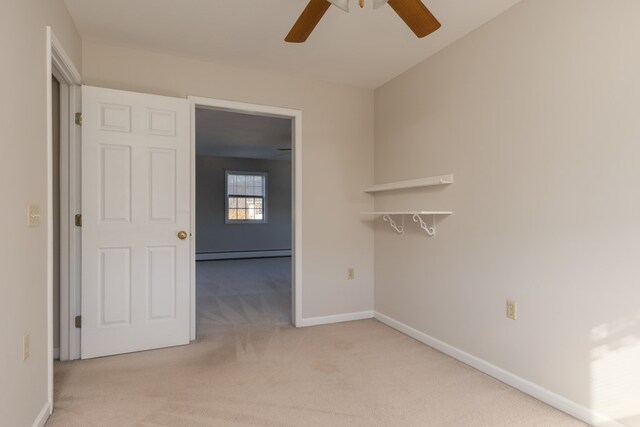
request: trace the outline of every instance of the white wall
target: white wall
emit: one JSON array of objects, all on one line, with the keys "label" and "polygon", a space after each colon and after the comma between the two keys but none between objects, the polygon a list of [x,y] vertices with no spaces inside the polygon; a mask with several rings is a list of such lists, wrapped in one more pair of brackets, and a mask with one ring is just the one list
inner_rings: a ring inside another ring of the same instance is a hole
[{"label": "white wall", "polygon": [[[348,87],[257,71],[228,68],[208,62],[85,41],[83,48],[83,78],[90,85],[180,97],[191,95],[303,110],[303,273],[303,317],[308,318],[371,310],[373,306],[373,235],[367,222],[362,220],[360,212],[373,208],[373,201],[361,191],[373,181],[373,91]],[[346,281],[347,267],[356,267],[356,281]]]},{"label": "white wall", "polygon": [[[379,222],[375,234],[375,306],[376,310],[594,410],[631,425],[640,425],[640,30],[640,3],[636,0],[525,0],[516,7],[375,91],[375,179],[378,183],[454,172],[456,181],[451,187],[376,195],[376,209],[452,209],[455,214],[439,223],[437,238],[429,239],[414,226],[402,238]],[[505,299],[517,299],[520,319],[515,322],[505,318]]]},{"label": "white wall", "polygon": [[[291,218],[292,204],[292,161],[206,156],[196,156],[196,253],[205,253],[277,250],[292,250]],[[267,172],[266,207],[267,223],[225,223],[226,171],[253,172]]]},{"label": "white wall", "polygon": [[[47,248],[46,211],[47,191],[46,134],[46,84],[51,77],[46,74],[46,25],[51,25],[79,70],[81,65],[81,46],[79,37],[62,0],[3,0],[0,15],[0,50],[3,56],[0,78],[2,89],[0,100],[0,117],[2,133],[2,154],[0,158],[0,218],[3,225],[2,243],[0,247],[0,284],[2,295],[0,299],[0,417],[2,426],[30,426],[47,402],[47,271],[46,252]],[[27,202],[40,203],[42,216],[41,227],[32,229],[27,228]],[[29,334],[31,338],[31,357],[22,362],[22,334]]]}]

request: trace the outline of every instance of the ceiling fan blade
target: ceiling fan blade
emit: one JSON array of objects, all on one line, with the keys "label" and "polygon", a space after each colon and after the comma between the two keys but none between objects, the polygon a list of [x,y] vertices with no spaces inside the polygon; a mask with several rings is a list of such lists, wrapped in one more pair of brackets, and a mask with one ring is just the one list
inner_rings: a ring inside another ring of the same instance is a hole
[{"label": "ceiling fan blade", "polygon": [[306,41],[309,36],[331,5],[330,1],[324,0],[310,0],[310,1],[302,13],[285,39],[286,42],[295,43],[301,43]]},{"label": "ceiling fan blade", "polygon": [[418,37],[421,38],[426,36],[432,33],[441,27],[440,23],[423,3],[421,0],[388,0],[388,3],[393,9]]}]

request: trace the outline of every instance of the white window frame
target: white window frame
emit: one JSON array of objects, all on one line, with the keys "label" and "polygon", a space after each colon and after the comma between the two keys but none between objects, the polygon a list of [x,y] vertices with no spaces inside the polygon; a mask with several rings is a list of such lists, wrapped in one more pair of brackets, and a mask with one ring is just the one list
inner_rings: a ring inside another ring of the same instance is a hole
[{"label": "white window frame", "polygon": [[[225,170],[225,224],[264,224],[268,223],[268,211],[267,207],[268,203],[268,172],[257,172],[237,171]],[[259,176],[263,177],[263,182],[262,209],[263,219],[259,220],[255,220],[248,219],[242,220],[229,218],[229,199],[230,195],[229,192],[228,179],[229,175]]]}]

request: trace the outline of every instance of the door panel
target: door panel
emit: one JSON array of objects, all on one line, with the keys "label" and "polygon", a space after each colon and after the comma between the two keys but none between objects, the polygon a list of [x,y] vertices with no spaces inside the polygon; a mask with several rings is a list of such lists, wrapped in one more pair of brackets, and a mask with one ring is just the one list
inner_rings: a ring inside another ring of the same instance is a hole
[{"label": "door panel", "polygon": [[112,325],[126,325],[130,324],[131,314],[131,248],[114,248],[104,249],[99,249],[100,255],[99,278],[100,292],[98,295],[98,303],[101,312],[99,326],[102,327]]},{"label": "door panel", "polygon": [[149,314],[149,320],[168,319],[175,319],[175,306],[176,300],[175,295],[176,289],[175,270],[176,258],[175,247],[157,247],[155,248],[148,248],[149,280],[149,301],[150,305]]},{"label": "door panel", "polygon": [[100,150],[98,166],[100,170],[100,181],[97,189],[101,209],[100,222],[130,223],[131,213],[131,148],[126,146],[105,145],[101,145]]},{"label": "door panel", "polygon": [[84,86],[83,90],[82,173],[83,224],[82,231],[82,305],[81,358],[88,358],[185,344],[189,343],[190,300],[189,239],[181,240],[176,237],[179,231],[189,231],[190,210],[189,193],[190,166],[189,155],[189,109],[188,100]]},{"label": "door panel", "polygon": [[149,221],[156,222],[175,222],[176,202],[175,194],[177,185],[176,178],[176,154],[175,150],[149,150],[149,188],[148,192],[150,200],[149,211]]}]

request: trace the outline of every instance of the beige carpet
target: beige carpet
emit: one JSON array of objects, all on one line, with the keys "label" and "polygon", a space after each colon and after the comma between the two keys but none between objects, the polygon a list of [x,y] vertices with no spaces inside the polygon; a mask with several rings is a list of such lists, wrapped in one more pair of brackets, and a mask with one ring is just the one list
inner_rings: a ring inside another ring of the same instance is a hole
[{"label": "beige carpet", "polygon": [[[288,280],[285,263],[274,261],[261,274],[241,264],[199,266],[199,341],[186,346],[77,362],[57,363],[55,367],[55,410],[47,426],[446,426],[580,426],[584,424],[422,344],[374,320],[370,320],[300,329],[281,323],[289,308],[280,301],[287,298],[285,286],[273,281]],[[242,281],[242,270],[253,278],[247,288],[229,286],[230,282]],[[239,266],[238,271],[220,287],[219,279]],[[264,287],[260,290],[260,277],[264,278]]]}]

